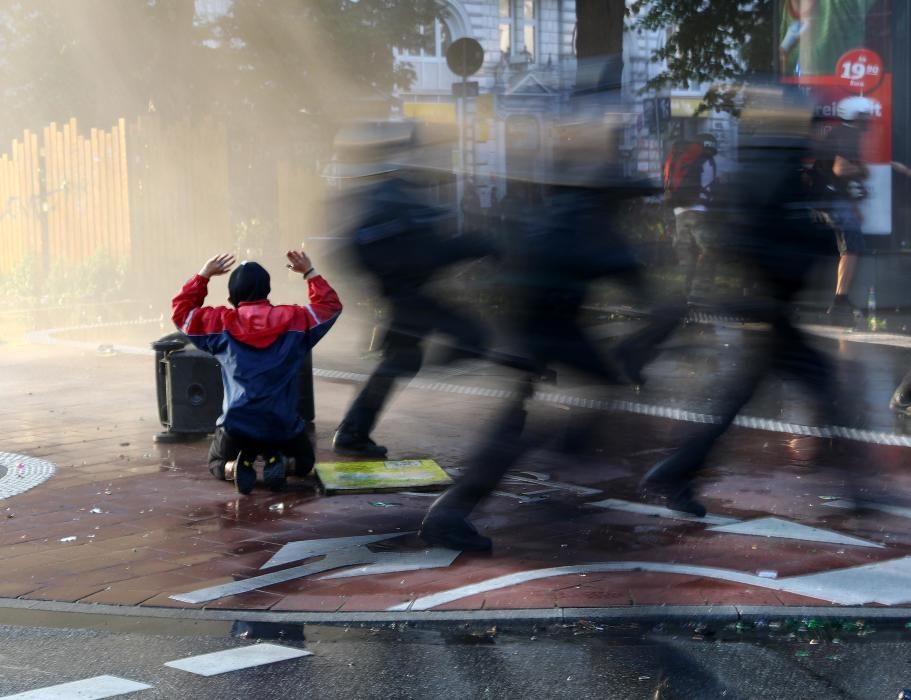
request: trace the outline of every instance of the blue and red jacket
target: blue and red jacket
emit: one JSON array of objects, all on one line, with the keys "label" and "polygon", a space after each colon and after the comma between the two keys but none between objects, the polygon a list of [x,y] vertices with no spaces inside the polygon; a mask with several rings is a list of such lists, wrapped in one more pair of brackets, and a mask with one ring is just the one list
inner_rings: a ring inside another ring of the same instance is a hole
[{"label": "blue and red jacket", "polygon": [[196,274],[172,300],[172,318],[178,329],[185,333],[196,347],[215,356],[221,364],[224,389],[223,409],[217,423],[230,433],[253,440],[266,442],[287,440],[306,428],[297,411],[299,388],[298,371],[307,354],[332,326],[343,308],[338,295],[323,277],[316,275],[308,280],[310,304],[273,306],[268,300],[241,303],[238,308],[202,306],[207,294],[208,278]]}]

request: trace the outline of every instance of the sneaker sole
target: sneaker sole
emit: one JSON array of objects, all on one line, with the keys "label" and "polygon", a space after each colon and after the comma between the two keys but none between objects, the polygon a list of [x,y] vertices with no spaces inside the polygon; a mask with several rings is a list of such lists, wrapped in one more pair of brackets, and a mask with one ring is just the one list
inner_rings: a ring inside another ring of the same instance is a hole
[{"label": "sneaker sole", "polygon": [[284,458],[272,456],[266,460],[266,464],[263,476],[265,485],[273,491],[280,491],[286,486],[287,480],[287,470]]},{"label": "sneaker sole", "polygon": [[251,493],[256,484],[256,472],[252,464],[247,462],[240,454],[236,461],[234,482],[236,490],[243,495],[247,495]]}]

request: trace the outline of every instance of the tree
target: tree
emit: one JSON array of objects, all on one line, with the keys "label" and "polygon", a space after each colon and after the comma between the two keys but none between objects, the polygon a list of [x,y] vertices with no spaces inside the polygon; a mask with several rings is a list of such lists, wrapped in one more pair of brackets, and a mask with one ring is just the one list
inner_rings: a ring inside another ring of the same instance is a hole
[{"label": "tree", "polygon": [[63,121],[74,115],[87,126],[108,126],[115,118],[155,111],[165,120],[214,114],[226,121],[269,124],[278,114],[283,122],[336,112],[346,95],[369,92],[390,94],[394,87],[407,87],[414,74],[408,67],[394,63],[393,48],[413,42],[420,26],[432,23],[442,10],[437,0],[233,0],[213,17],[199,17],[194,0],[13,0],[0,4],[0,78],[4,107],[0,120],[0,138],[11,138],[26,128],[37,129],[50,121]]},{"label": "tree", "polygon": [[390,95],[395,87],[407,88],[415,75],[409,66],[394,63],[393,48],[413,44],[421,26],[432,25],[443,9],[436,0],[235,0],[232,11],[219,23],[225,42],[219,48],[233,67],[232,84],[241,87],[245,97],[268,109],[292,115],[304,110],[312,114],[342,113],[350,96]]},{"label": "tree", "polygon": [[631,28],[635,30],[669,30],[666,43],[654,53],[653,60],[666,62],[666,68],[648,82],[647,89],[658,89],[712,83],[713,87],[705,94],[706,107],[732,110],[734,91],[732,85],[743,78],[745,74],[771,73],[774,66],[773,42],[776,35],[773,17],[774,0],[728,0],[712,2],[695,2],[691,0],[636,0],[630,5]]}]

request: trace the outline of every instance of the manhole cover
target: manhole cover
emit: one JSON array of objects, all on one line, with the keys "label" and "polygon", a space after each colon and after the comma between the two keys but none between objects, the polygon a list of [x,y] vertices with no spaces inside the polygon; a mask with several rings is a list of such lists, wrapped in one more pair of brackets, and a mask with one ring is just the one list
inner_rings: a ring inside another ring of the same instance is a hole
[{"label": "manhole cover", "polygon": [[0,500],[14,496],[29,490],[49,479],[56,471],[55,465],[41,459],[13,453],[0,452]]}]

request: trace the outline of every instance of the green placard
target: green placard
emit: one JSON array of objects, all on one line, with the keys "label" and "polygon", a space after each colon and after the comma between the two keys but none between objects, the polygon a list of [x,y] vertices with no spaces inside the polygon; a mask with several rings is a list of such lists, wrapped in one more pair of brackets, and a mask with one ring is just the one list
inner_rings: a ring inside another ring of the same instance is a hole
[{"label": "green placard", "polygon": [[405,489],[418,490],[428,490],[443,487],[452,483],[451,477],[433,460],[427,459],[409,460],[317,463],[315,470],[325,493],[348,492],[385,492]]}]

